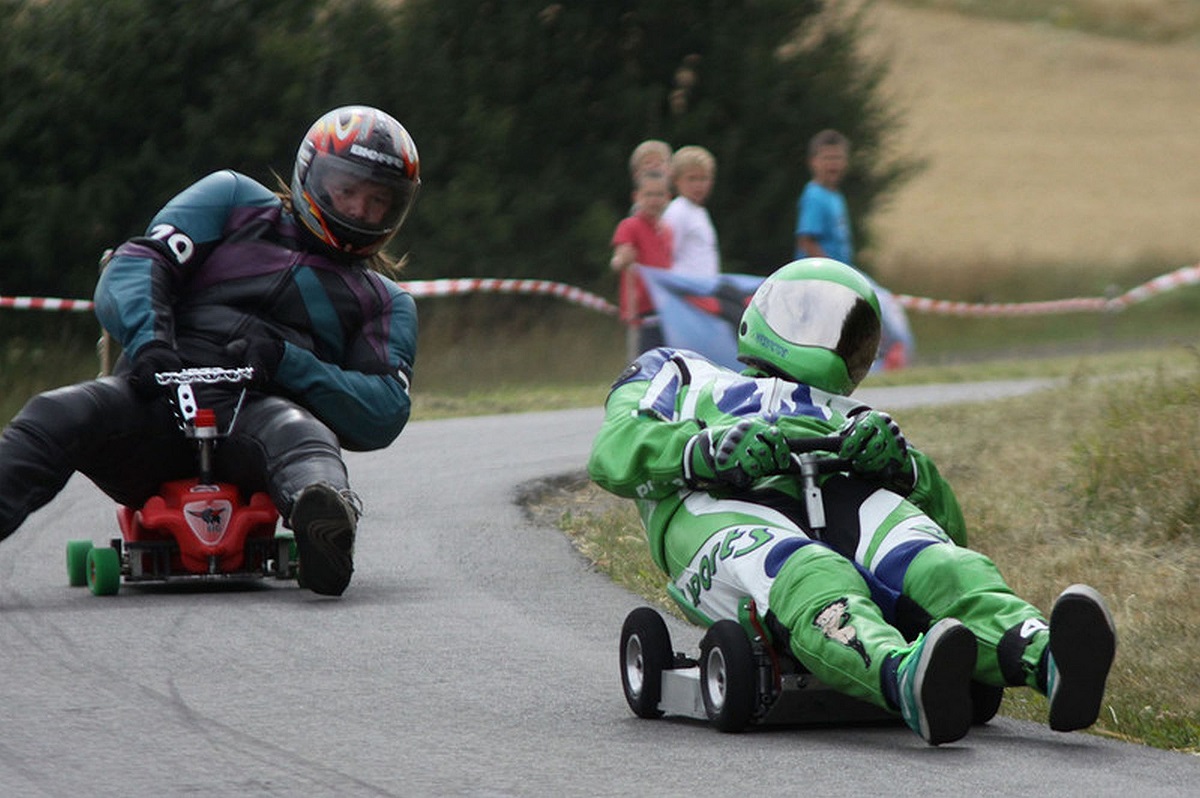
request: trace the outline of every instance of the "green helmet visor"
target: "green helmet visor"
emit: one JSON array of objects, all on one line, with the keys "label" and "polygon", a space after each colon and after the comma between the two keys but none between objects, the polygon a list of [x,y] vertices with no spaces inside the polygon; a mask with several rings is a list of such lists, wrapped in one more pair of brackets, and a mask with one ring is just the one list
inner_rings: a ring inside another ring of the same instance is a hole
[{"label": "green helmet visor", "polygon": [[848,286],[836,282],[811,280],[797,281],[779,280],[764,284],[754,297],[754,304],[774,333],[786,341],[796,345],[818,347],[834,351],[845,361],[849,374],[856,384],[866,375],[877,354],[880,326],[875,310],[863,296]]}]

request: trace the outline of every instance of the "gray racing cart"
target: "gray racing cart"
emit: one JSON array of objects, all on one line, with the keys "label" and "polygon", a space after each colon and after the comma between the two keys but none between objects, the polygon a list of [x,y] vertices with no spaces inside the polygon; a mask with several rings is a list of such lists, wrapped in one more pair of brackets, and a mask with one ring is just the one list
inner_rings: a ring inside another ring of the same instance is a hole
[{"label": "gray racing cart", "polygon": [[[739,620],[721,619],[709,625],[701,640],[697,658],[674,650],[664,618],[651,607],[637,607],[625,619],[620,639],[620,669],[625,698],[634,714],[647,720],[667,716],[706,720],[723,732],[740,732],[752,725],[805,725],[902,723],[898,715],[834,690],[812,675],[765,629],[753,600],[747,597],[739,605]],[[840,450],[840,436],[795,439],[790,442],[811,526],[816,532],[825,527],[824,505],[818,481],[819,475],[847,470],[847,462],[827,454]],[[1004,690],[976,683],[972,689],[974,723],[985,724],[997,713]],[[690,620],[703,627],[708,620],[696,614],[678,588],[668,584],[667,591]]]}]

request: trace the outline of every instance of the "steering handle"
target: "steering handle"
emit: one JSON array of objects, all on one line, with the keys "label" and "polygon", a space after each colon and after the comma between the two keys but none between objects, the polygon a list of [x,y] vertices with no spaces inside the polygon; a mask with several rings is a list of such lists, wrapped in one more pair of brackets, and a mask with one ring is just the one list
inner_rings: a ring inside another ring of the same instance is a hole
[{"label": "steering handle", "polygon": [[194,367],[172,372],[159,372],[155,374],[155,380],[160,385],[178,385],[198,383],[209,384],[233,384],[252,381],[254,374],[254,369],[250,365],[232,368],[212,367]]},{"label": "steering handle", "polygon": [[830,436],[804,437],[788,438],[789,449],[794,453],[824,452],[835,453],[840,451],[843,439],[842,435],[828,435]]},{"label": "steering handle", "polygon": [[850,467],[850,461],[837,457],[829,456],[825,457],[815,456],[822,453],[833,454],[839,453],[843,439],[841,435],[788,438],[788,444],[800,470],[811,469],[813,473],[830,473],[847,471]]},{"label": "steering handle", "polygon": [[250,366],[229,368],[217,367],[193,367],[171,372],[158,372],[154,375],[157,383],[162,386],[175,385],[174,403],[182,422],[181,427],[188,436],[201,442],[202,473],[206,475],[208,453],[205,447],[210,446],[213,439],[227,436],[233,429],[247,392],[246,385],[242,387],[227,428],[223,434],[215,427],[215,417],[211,413],[203,418],[213,423],[197,424],[197,416],[200,411],[192,386],[198,384],[228,384],[249,383],[254,378],[254,368]]},{"label": "steering handle", "polygon": [[818,482],[818,475],[831,473],[848,471],[851,467],[850,461],[833,455],[840,451],[844,436],[838,435],[788,438],[788,444],[792,453],[793,470],[799,474],[809,525],[815,533],[825,528],[826,520],[822,494]]}]

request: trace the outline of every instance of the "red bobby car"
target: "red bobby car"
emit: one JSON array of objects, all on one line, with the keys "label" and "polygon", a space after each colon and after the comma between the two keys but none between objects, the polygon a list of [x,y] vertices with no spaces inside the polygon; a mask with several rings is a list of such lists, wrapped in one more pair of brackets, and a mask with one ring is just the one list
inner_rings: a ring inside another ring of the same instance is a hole
[{"label": "red bobby car", "polygon": [[191,383],[240,383],[252,379],[253,369],[245,367],[232,369],[196,368],[155,375],[161,385],[177,384],[176,399],[184,434],[197,443],[199,473],[196,478],[169,481],[139,509],[118,506],[117,515],[122,537],[113,539],[109,547],[95,547],[90,540],[74,540],[67,543],[68,582],[73,586],[87,585],[95,595],[113,595],[119,591],[122,576],[126,582],[165,582],[179,579],[260,578],[295,579],[299,569],[294,539],[289,530],[277,530],[278,512],[268,495],[258,491],[243,501],[243,492],[235,484],[214,482],[211,467],[213,448],[232,428],[242,401],[240,397],[227,432],[219,432],[213,410],[197,407]]}]

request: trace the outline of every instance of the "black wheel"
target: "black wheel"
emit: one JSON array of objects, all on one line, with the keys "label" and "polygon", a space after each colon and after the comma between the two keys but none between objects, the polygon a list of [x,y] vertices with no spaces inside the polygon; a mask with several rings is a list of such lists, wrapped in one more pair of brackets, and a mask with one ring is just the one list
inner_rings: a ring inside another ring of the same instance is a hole
[{"label": "black wheel", "polygon": [[972,725],[985,725],[996,715],[1003,700],[1004,688],[972,681],[970,687],[970,692],[972,703]]},{"label": "black wheel", "polygon": [[663,713],[658,707],[661,698],[662,672],[671,668],[673,661],[673,651],[668,630],[662,618],[657,611],[648,607],[640,607],[629,614],[624,622],[620,642],[620,662],[622,683],[626,699],[631,709],[638,717],[652,719],[661,717]]},{"label": "black wheel", "polygon": [[722,732],[740,732],[747,726],[755,709],[755,669],[752,647],[747,634],[737,622],[729,620],[715,622],[702,639],[700,647],[700,673],[701,693],[709,720]]}]

